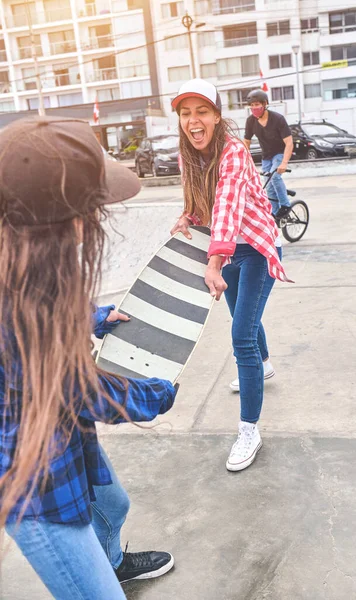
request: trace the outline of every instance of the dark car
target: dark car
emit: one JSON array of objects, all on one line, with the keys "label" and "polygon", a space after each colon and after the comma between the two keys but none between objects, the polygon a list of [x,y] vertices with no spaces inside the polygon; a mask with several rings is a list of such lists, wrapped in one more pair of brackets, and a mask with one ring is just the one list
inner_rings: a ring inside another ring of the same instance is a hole
[{"label": "dark car", "polygon": [[137,176],[142,177],[146,174],[151,174],[154,176],[180,174],[178,163],[179,143],[179,135],[161,135],[143,139],[135,154],[135,165]]},{"label": "dark car", "polygon": [[294,143],[294,153],[296,158],[301,158],[314,159],[322,157],[345,156],[354,152],[356,148],[356,136],[348,133],[344,130],[324,120],[323,121],[303,122],[296,124],[290,125]]}]

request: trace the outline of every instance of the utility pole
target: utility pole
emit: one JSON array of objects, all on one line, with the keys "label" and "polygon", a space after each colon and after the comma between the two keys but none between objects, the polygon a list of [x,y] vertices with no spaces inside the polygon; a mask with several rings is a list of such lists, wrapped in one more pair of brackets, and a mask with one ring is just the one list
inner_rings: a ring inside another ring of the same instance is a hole
[{"label": "utility pole", "polygon": [[191,28],[193,21],[192,17],[188,14],[188,11],[185,12],[187,13],[183,16],[182,21],[183,26],[186,27],[188,34],[190,56],[192,71],[192,78],[195,79],[196,77],[196,72],[194,56],[192,43],[191,34]]},{"label": "utility pole", "polygon": [[28,25],[30,34],[31,48],[31,53],[34,64],[34,68],[37,86],[38,92],[39,101],[39,105],[38,112],[40,116],[45,116],[45,111],[42,91],[42,87],[37,58],[37,53],[35,41],[35,37],[32,26],[32,21],[29,3],[29,0],[25,0],[25,5]]},{"label": "utility pole", "polygon": [[301,102],[300,79],[299,70],[299,66],[298,55],[300,48],[301,47],[297,44],[292,46],[292,50],[295,56],[296,69],[297,85],[297,89],[298,111],[298,117],[299,123],[302,119]]}]

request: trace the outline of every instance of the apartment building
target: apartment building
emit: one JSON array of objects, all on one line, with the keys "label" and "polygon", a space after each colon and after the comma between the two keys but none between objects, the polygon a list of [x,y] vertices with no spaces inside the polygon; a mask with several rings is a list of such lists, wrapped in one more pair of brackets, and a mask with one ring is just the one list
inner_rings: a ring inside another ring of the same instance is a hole
[{"label": "apartment building", "polygon": [[143,129],[147,112],[154,109],[159,110],[160,106],[156,58],[152,43],[153,34],[150,4],[144,0],[30,0],[26,3],[22,0],[2,0],[0,6],[0,119],[2,124],[20,116],[12,111],[37,110],[39,102],[31,44],[30,27],[32,28],[46,112],[92,119],[93,105],[97,97],[100,107],[100,124],[96,128],[106,146],[115,147],[118,129],[124,138],[132,134],[132,129]]},{"label": "apartment building", "polygon": [[268,86],[270,101],[275,109],[284,114],[290,124],[298,120],[298,91],[296,60],[298,60],[299,80],[299,99],[302,118],[325,118],[356,134],[356,0],[254,0],[160,0],[153,2],[154,17],[157,39],[165,39],[163,48],[157,47],[161,85],[166,94],[163,99],[165,110],[172,124],[176,124],[176,117],[171,113],[170,100],[176,93],[182,82],[192,76],[192,66],[186,30],[182,24],[182,18],[186,11],[192,16],[191,36],[196,75],[212,81],[218,88],[222,97],[225,115],[234,119],[242,129],[247,115],[246,98],[248,92],[266,82]]}]

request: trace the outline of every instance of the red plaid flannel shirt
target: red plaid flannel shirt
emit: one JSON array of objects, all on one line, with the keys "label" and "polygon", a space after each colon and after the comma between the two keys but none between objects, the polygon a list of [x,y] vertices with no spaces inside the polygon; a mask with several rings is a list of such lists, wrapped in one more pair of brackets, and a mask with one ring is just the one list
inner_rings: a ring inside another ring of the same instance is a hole
[{"label": "red plaid flannel shirt", "polygon": [[[227,141],[220,160],[219,171],[219,178],[216,189],[216,194],[211,223],[211,241],[208,252],[208,256],[219,255],[226,257],[225,265],[235,252],[238,235],[259,252],[267,259],[269,275],[282,281],[292,281],[287,278],[276,249],[275,241],[278,236],[278,230],[272,214],[271,205],[264,190],[250,153],[241,141],[229,137]],[[186,215],[195,224],[199,225],[199,219],[194,215]]]}]

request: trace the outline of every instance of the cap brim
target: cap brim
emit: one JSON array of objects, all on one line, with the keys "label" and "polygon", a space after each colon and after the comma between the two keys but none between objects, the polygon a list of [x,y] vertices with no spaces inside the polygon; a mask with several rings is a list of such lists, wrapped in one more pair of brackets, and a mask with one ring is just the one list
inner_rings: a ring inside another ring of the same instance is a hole
[{"label": "cap brim", "polygon": [[204,95],[194,92],[187,92],[182,94],[181,94],[172,100],[172,108],[176,110],[179,104],[183,99],[191,97],[195,97],[200,98],[208,102],[217,109],[216,104],[207,97]]},{"label": "cap brim", "polygon": [[105,200],[104,204],[111,204],[121,202],[129,199],[137,195],[141,188],[141,184],[136,174],[128,168],[119,164],[116,160],[116,162],[106,159],[105,161],[106,179],[109,195]]}]

